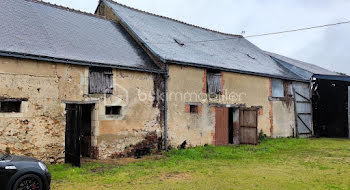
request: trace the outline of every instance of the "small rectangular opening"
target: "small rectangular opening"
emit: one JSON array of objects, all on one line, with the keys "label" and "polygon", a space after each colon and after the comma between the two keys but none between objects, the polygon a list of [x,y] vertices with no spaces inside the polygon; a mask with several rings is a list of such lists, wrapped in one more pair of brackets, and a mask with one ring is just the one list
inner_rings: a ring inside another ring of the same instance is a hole
[{"label": "small rectangular opening", "polygon": [[1,101],[0,104],[0,113],[17,113],[21,112],[21,101]]},{"label": "small rectangular opening", "polygon": [[119,106],[106,106],[106,115],[121,115],[121,108],[123,107]]},{"label": "small rectangular opening", "polygon": [[198,114],[198,105],[190,105],[190,113]]}]

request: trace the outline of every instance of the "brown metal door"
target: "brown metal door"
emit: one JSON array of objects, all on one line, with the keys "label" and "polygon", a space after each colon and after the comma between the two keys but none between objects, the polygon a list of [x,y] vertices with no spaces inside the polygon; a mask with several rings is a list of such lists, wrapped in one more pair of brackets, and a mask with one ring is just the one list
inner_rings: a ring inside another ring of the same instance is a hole
[{"label": "brown metal door", "polygon": [[257,113],[257,109],[253,108],[241,108],[240,111],[240,130],[239,134],[240,138],[240,143],[243,144],[258,144],[258,140],[257,119],[258,114]]},{"label": "brown metal door", "polygon": [[228,145],[229,141],[229,136],[228,117],[228,109],[224,107],[216,107],[216,117],[215,136],[215,145]]}]

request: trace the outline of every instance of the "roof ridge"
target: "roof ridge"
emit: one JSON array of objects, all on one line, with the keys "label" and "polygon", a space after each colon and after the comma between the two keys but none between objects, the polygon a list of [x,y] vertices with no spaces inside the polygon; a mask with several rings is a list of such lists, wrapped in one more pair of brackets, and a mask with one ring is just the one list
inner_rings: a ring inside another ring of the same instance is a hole
[{"label": "roof ridge", "polygon": [[52,7],[53,8],[55,8],[68,11],[74,13],[80,14],[82,15],[91,16],[96,18],[112,21],[114,20],[108,18],[107,17],[94,14],[90,13],[75,9],[60,5],[54,4],[40,0],[24,0],[26,1],[40,4]]},{"label": "roof ridge", "polygon": [[112,0],[101,0],[104,1],[108,1],[108,2],[116,4],[129,9],[143,13],[153,16],[159,17],[162,18],[173,21],[190,26],[205,30],[221,34],[230,36],[239,37],[244,37],[241,35],[228,33],[222,32],[215,30],[207,28],[192,24],[187,23],[183,21],[182,21],[172,18],[165,16],[159,15],[145,11],[135,8],[128,6]]}]

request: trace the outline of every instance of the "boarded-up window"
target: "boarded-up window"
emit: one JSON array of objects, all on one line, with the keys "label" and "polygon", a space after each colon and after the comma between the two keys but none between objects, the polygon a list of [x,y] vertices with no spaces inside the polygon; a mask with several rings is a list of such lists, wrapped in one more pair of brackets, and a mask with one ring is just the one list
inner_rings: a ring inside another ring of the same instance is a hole
[{"label": "boarded-up window", "polygon": [[0,113],[11,113],[13,112],[17,113],[21,111],[21,101],[16,101],[12,100],[14,101],[0,101]]},{"label": "boarded-up window", "polygon": [[99,68],[91,67],[89,71],[89,93],[92,94],[112,94],[113,90],[113,78],[112,69],[110,68]]},{"label": "boarded-up window", "polygon": [[207,70],[207,90],[208,94],[221,94],[222,92],[222,76],[220,71]]},{"label": "boarded-up window", "polygon": [[284,94],[284,88],[283,81],[279,79],[271,79],[272,96],[272,97],[279,98],[285,97]]}]

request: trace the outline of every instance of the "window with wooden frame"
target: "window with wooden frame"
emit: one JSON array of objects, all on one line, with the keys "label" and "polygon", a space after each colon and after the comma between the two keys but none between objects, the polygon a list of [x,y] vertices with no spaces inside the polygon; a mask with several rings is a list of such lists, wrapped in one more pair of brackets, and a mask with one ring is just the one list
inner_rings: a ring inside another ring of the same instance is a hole
[{"label": "window with wooden frame", "polygon": [[220,71],[214,70],[207,70],[207,93],[211,95],[213,95],[218,94],[218,95],[222,94],[222,76]]},{"label": "window with wooden frame", "polygon": [[21,105],[22,101],[18,100],[0,100],[0,113],[20,113],[21,111]]},{"label": "window with wooden frame", "polygon": [[112,94],[113,92],[113,76],[112,69],[110,68],[105,68],[91,67],[89,70],[89,93],[92,94]]}]

